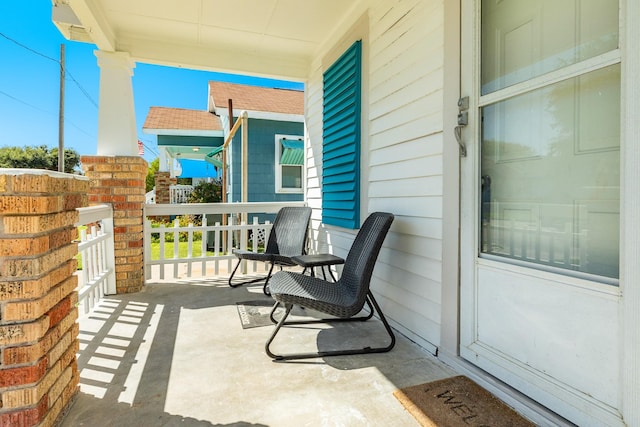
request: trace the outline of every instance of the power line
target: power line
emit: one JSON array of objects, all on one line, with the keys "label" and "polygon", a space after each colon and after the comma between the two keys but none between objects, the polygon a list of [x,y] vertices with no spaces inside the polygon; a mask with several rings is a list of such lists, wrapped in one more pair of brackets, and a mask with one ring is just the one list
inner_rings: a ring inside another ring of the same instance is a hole
[{"label": "power line", "polygon": [[48,114],[54,114],[34,105],[24,101],[9,94],[1,90],[0,89],[0,94],[4,95],[9,98],[28,106],[37,110],[44,112]]},{"label": "power line", "polygon": [[[34,54],[56,63],[61,67],[63,66],[61,62],[57,59],[49,56],[38,51],[12,38],[1,32],[0,31],[0,36],[24,49]],[[69,77],[78,87],[83,95],[98,109],[98,103],[92,98],[88,92],[78,81],[72,74],[69,70],[64,70]]]},{"label": "power line", "polygon": [[[42,53],[12,38],[1,32],[0,31],[0,36],[22,48],[36,55],[56,63],[61,67],[64,65],[57,59]],[[97,103],[88,92],[78,81],[69,70],[65,69],[65,74],[72,80],[86,98],[97,108],[99,108]],[[0,93],[16,101],[43,112],[54,115],[54,114],[36,106],[19,99],[5,92],[0,90]],[[159,153],[155,149],[144,143],[143,139],[139,138],[145,148],[153,154],[159,157]],[[86,135],[91,136],[86,132],[72,122],[67,118],[66,120],[74,127]],[[145,142],[149,143],[151,142],[147,141]]]},{"label": "power line", "polygon": [[[15,101],[42,112],[49,115],[56,116],[58,115],[51,112],[22,100],[5,92],[0,89],[0,94],[1,94]],[[65,117],[66,122],[67,122],[72,126],[82,133],[90,137],[94,137],[96,135],[93,135],[81,128],[67,117]]]},{"label": "power line", "polygon": [[91,103],[97,108],[99,108],[97,103],[84,88],[80,84],[67,69],[67,74],[73,82],[77,85],[80,90]]},{"label": "power line", "polygon": [[29,51],[33,53],[46,59],[50,60],[59,64],[59,60],[49,56],[48,56],[29,47],[8,36],[1,32],[0,31],[0,36]]}]

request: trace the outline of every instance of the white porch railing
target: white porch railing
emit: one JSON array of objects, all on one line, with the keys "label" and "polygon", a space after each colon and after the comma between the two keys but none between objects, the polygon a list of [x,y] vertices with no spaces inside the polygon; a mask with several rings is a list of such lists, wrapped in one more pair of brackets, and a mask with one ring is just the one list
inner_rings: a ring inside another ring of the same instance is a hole
[{"label": "white porch railing", "polygon": [[[145,205],[144,247],[145,273],[146,279],[155,278],[202,277],[230,272],[237,258],[232,253],[232,248],[259,250],[258,246],[264,243],[264,236],[268,236],[272,225],[268,222],[260,224],[256,221],[249,224],[245,223],[249,214],[275,214],[283,206],[304,206],[305,202],[263,203],[211,203],[174,205],[166,204]],[[184,216],[188,215],[202,217],[202,224],[182,223],[176,218],[171,225],[162,224],[155,228],[149,218]],[[250,262],[242,266],[242,273],[251,273],[264,271],[264,263]],[[182,235],[182,255],[178,242]],[[256,243],[249,245],[254,235]],[[223,218],[227,218],[227,224],[223,225]],[[156,249],[152,252],[152,240]]]},{"label": "white porch railing", "polygon": [[145,203],[148,204],[155,204],[156,200],[155,187],[154,189],[150,191],[145,194]]},{"label": "white porch railing", "polygon": [[175,204],[188,203],[188,199],[194,187],[191,185],[172,185],[169,187],[170,195],[170,203]]},{"label": "white porch railing", "polygon": [[78,270],[78,297],[79,311],[81,315],[89,313],[104,295],[116,293],[113,218],[113,212],[111,206],[107,205],[95,206],[77,209],[80,214],[79,222],[75,223],[77,227],[86,226],[86,228],[81,228],[78,249],[82,270]]}]

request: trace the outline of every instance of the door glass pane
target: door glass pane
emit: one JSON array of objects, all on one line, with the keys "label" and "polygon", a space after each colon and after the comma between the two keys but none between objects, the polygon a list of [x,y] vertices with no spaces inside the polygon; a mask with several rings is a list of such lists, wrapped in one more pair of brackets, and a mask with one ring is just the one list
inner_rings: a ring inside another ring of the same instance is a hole
[{"label": "door glass pane", "polygon": [[620,179],[619,140],[620,116],[620,65],[616,64],[521,95],[482,108],[481,174],[481,252],[513,259],[618,279]]},{"label": "door glass pane", "polygon": [[618,0],[538,0],[483,0],[481,6],[482,32],[481,53],[482,57],[481,80],[481,91],[483,95],[607,52],[617,48],[618,44]]}]

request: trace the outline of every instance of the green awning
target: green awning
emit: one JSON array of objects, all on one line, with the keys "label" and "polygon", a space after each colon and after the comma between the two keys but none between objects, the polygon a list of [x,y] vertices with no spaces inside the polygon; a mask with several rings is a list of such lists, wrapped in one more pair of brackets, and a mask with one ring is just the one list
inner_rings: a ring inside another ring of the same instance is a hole
[{"label": "green awning", "polygon": [[219,146],[207,154],[206,154],[204,158],[206,162],[212,164],[218,168],[222,168],[223,167],[222,160],[222,156],[223,146]]},{"label": "green awning", "polygon": [[282,139],[280,141],[282,145],[282,154],[280,160],[280,165],[303,165],[304,161],[304,144],[302,140]]}]

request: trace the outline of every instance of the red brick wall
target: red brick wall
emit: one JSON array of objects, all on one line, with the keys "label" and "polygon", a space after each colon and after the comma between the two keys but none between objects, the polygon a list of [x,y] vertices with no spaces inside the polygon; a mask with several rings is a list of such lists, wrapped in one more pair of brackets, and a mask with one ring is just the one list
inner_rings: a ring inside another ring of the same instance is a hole
[{"label": "red brick wall", "polygon": [[123,156],[82,156],[81,160],[83,171],[90,181],[89,198],[90,204],[112,204],[114,212],[114,237],[116,272],[116,289],[117,293],[139,292],[144,285],[143,234],[143,208],[145,201],[145,180],[148,169],[147,161],[139,157]]},{"label": "red brick wall", "polygon": [[74,224],[78,219],[77,207],[86,206],[89,183],[86,178],[61,173],[29,170],[0,170],[0,426],[52,426],[70,403],[78,389],[79,375],[75,355],[79,348],[78,338],[76,277],[77,231]]},{"label": "red brick wall", "polygon": [[169,172],[155,172],[155,186],[156,204],[170,204],[170,186],[177,183],[177,178],[171,178]]}]

